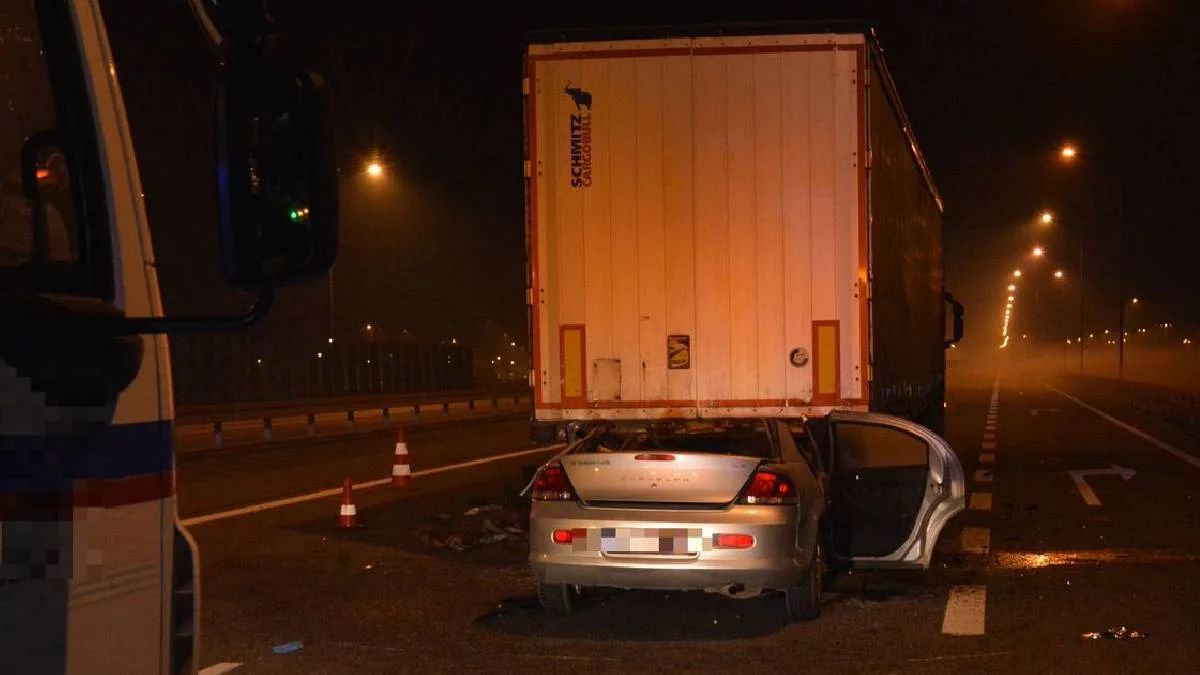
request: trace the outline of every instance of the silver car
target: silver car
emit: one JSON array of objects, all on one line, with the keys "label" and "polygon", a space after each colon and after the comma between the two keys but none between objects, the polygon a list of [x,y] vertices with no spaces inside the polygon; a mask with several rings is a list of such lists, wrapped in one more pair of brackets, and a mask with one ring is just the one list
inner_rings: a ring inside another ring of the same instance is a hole
[{"label": "silver car", "polygon": [[563,452],[541,466],[526,491],[531,497],[531,561],[541,604],[550,611],[573,612],[588,587],[703,591],[745,596],[782,590],[790,617],[808,621],[819,616],[822,581],[829,566],[928,568],[936,541],[947,521],[964,508],[964,481],[961,467],[948,443],[926,428],[895,417],[871,413],[835,412],[820,418],[699,421],[583,422]]}]

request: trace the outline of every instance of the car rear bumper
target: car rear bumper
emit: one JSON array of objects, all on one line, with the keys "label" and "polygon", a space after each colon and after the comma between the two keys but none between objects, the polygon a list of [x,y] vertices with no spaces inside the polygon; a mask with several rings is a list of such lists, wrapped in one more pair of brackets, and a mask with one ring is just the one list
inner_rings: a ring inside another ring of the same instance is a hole
[{"label": "car rear bumper", "polygon": [[[672,511],[602,508],[584,508],[575,503],[535,502],[531,515],[531,567],[539,583],[659,590],[708,590],[739,583],[748,588],[781,589],[798,585],[804,578],[812,542],[805,541],[816,528],[797,528],[798,508],[792,507],[738,505],[723,511]],[[693,531],[689,555],[606,553],[599,544],[602,528],[631,528],[685,529]],[[749,534],[755,539],[752,547],[747,549],[721,549],[714,544],[716,534]],[[553,541],[553,532],[558,529],[587,530],[587,543],[558,544]]]}]

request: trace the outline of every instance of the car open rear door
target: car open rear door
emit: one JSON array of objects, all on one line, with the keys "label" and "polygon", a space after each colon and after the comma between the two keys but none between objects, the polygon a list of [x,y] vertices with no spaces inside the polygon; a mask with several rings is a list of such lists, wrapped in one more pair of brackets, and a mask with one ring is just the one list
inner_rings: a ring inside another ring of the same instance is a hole
[{"label": "car open rear door", "polygon": [[934,547],[945,524],[964,508],[965,483],[962,468],[949,444],[939,436],[926,428],[903,419],[883,414],[834,411],[828,417],[828,442],[831,452],[830,483],[831,501],[829,517],[833,551],[838,558],[852,562],[856,567],[929,568]]}]

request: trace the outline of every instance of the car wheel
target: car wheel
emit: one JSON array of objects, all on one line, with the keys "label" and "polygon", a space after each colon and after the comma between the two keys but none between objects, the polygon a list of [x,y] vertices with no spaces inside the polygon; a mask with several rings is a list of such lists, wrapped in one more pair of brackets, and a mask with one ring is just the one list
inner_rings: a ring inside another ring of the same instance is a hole
[{"label": "car wheel", "polygon": [[579,609],[582,592],[578,586],[567,584],[545,584],[538,582],[537,587],[539,604],[547,611],[559,614],[569,614]]},{"label": "car wheel", "polygon": [[819,541],[814,546],[812,558],[805,581],[799,586],[788,588],[785,592],[785,598],[788,617],[800,621],[812,621],[819,617],[825,565],[822,546]]}]

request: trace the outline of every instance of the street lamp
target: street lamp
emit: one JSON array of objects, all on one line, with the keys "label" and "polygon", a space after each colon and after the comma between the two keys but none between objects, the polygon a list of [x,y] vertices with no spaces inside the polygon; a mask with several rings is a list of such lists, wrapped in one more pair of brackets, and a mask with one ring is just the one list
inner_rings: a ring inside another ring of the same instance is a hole
[{"label": "street lamp", "polygon": [[1056,270],[1054,273],[1054,277],[1057,279],[1062,279],[1064,276],[1064,272],[1061,270]]},{"label": "street lamp", "polygon": [[371,161],[366,168],[367,174],[373,178],[381,177],[383,173],[383,166],[377,161]]},{"label": "street lamp", "polygon": [[1045,253],[1043,247],[1039,246],[1035,246],[1032,251],[1032,255],[1035,257],[1043,257]]},{"label": "street lamp", "polygon": [[1020,269],[1016,269],[1015,271],[1014,269],[1013,275],[1014,277],[1019,278],[1023,275]]},{"label": "street lamp", "polygon": [[1052,213],[1048,211],[1043,211],[1040,216],[1040,219],[1043,224],[1051,224],[1055,218]]},{"label": "street lamp", "polygon": [[[1123,247],[1125,238],[1123,216],[1124,203],[1123,186],[1119,175],[1109,176],[1114,184],[1115,215],[1118,243]],[[1119,312],[1119,335],[1124,333],[1126,309],[1124,258],[1120,257],[1113,266],[1118,284]],[[1064,164],[1075,164],[1079,153],[1075,145],[1071,143],[1063,143],[1058,154]],[[1085,236],[1081,232],[1080,239],[1080,286],[1081,326],[1083,322],[1082,316],[1083,302],[1083,253]],[[1118,341],[1118,379],[1124,379],[1124,339]],[[1108,158],[1119,166],[1122,159],[1118,156]],[[1083,368],[1083,357],[1081,352],[1081,372]],[[1091,191],[1094,200],[1095,191]]]},{"label": "street lamp", "polygon": [[1010,284],[1006,289],[1010,292],[1015,292],[1017,288],[1015,284]]}]

